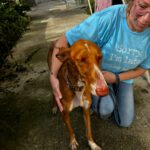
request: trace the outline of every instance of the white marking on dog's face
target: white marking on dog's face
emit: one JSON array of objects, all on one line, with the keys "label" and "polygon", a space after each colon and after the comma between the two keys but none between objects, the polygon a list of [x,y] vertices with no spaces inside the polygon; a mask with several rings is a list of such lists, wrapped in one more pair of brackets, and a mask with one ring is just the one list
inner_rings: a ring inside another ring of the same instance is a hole
[{"label": "white marking on dog's face", "polygon": [[[91,85],[91,92],[93,95],[97,95],[96,92],[96,88],[97,82],[96,82],[92,84]],[[94,72],[95,70],[96,74],[100,74],[100,70],[99,69],[95,64],[94,66]]]},{"label": "white marking on dog's face", "polygon": [[100,78],[101,80],[102,81],[100,86],[105,87],[107,86],[107,84],[98,66],[94,65],[94,69],[96,73],[99,78],[97,78],[96,82],[92,84],[91,85],[91,93],[94,95],[98,95],[96,94],[97,82]]},{"label": "white marking on dog's face", "polygon": [[90,50],[87,43],[84,44],[84,45],[88,50],[89,52]]},{"label": "white marking on dog's face", "polygon": [[88,140],[89,145],[91,149],[92,150],[102,150],[95,142],[89,141]]}]

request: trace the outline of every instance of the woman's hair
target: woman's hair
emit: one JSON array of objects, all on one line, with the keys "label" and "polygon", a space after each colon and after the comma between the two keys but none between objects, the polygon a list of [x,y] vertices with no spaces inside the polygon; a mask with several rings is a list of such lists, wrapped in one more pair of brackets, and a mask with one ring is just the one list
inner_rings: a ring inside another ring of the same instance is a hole
[{"label": "woman's hair", "polygon": [[126,11],[128,16],[130,13],[130,11],[132,7],[134,0],[130,0],[128,3],[127,9],[128,10]]}]

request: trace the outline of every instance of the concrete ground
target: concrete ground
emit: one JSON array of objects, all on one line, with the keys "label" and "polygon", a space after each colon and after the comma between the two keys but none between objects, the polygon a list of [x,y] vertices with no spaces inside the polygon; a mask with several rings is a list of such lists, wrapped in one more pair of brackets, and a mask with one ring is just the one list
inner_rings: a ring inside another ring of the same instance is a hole
[{"label": "concrete ground", "polygon": [[[49,82],[49,73],[46,60],[48,51],[51,41],[56,39],[68,29],[81,21],[88,16],[83,8],[75,8],[72,3],[67,10],[64,1],[56,0],[41,4],[33,8],[29,14],[31,17],[31,22],[26,32],[13,50],[13,58],[9,58],[9,63],[5,68],[0,70],[0,149],[3,150],[69,150],[69,140],[65,125],[64,125],[59,112],[55,115],[52,114],[52,97]],[[134,122],[130,128],[120,128],[111,120],[103,120],[95,115],[91,116],[92,128],[93,136],[97,144],[98,144],[105,150],[150,150],[150,89],[143,77],[136,79],[134,86],[136,115]],[[89,148],[85,136],[85,129],[81,109],[77,107],[71,114],[72,123],[79,145],[79,150],[89,150]]]}]

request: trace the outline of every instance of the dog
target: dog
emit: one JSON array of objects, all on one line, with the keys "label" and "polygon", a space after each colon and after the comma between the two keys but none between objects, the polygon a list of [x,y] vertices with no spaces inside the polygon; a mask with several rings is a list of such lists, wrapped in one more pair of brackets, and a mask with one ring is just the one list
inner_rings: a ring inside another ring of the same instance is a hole
[{"label": "dog", "polygon": [[[63,106],[63,110],[61,113],[64,121],[68,130],[70,138],[70,146],[71,150],[73,150],[77,149],[78,145],[77,141],[76,140],[75,135],[70,122],[69,112],[70,112],[75,108],[79,106],[83,108],[83,113],[86,129],[86,136],[88,140],[88,143],[91,149],[92,150],[101,150],[101,148],[94,142],[91,131],[90,112],[91,102],[92,104],[91,98],[91,94],[99,96],[104,96],[108,94],[109,92],[108,87],[101,72],[99,67],[101,63],[102,59],[102,53],[100,48],[95,44],[91,42],[86,40],[81,39],[77,41],[69,48],[59,48],[59,53],[55,56],[63,63],[58,73],[58,77],[60,84],[60,90],[62,94],[62,97],[61,102]],[[56,107],[54,106],[52,111],[56,111]]]}]

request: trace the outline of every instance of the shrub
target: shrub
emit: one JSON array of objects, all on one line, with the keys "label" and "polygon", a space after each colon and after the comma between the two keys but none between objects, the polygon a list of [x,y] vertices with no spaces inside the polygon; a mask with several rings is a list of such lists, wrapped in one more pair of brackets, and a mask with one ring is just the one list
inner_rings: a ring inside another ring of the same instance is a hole
[{"label": "shrub", "polygon": [[25,31],[26,27],[27,26],[29,22],[29,18],[26,14],[26,10],[29,10],[29,8],[27,5],[23,4],[15,4],[15,2],[6,0],[0,0],[0,65],[1,67],[3,63],[4,64],[6,58],[10,53],[11,55],[11,50],[14,45],[15,47],[15,45],[17,41],[21,36],[24,31]]}]

